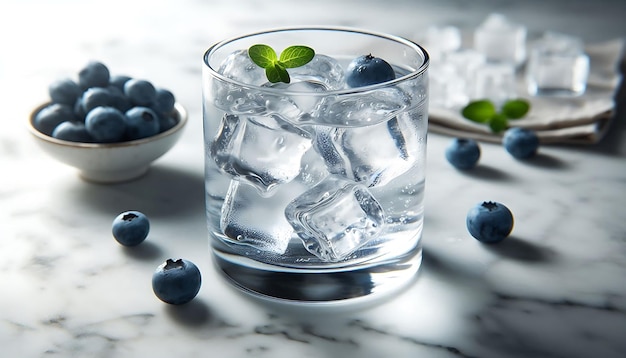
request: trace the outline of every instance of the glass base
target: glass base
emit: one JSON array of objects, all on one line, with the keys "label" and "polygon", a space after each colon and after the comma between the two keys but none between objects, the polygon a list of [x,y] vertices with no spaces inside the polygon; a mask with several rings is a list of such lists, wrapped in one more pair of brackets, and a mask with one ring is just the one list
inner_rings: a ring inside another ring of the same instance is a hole
[{"label": "glass base", "polygon": [[241,257],[214,250],[213,254],[214,260],[219,272],[237,287],[245,292],[259,297],[276,301],[288,301],[294,303],[336,303],[359,298],[379,298],[403,288],[415,279],[422,261],[422,248],[419,244],[415,249],[400,257],[370,264],[364,264],[347,268],[320,270],[291,269],[254,262],[253,267],[241,261]]}]

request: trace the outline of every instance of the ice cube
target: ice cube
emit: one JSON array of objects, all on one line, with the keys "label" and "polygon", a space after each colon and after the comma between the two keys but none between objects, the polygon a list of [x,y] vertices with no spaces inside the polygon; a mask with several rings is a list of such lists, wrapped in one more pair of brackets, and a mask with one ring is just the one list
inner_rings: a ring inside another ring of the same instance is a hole
[{"label": "ice cube", "polygon": [[223,60],[218,69],[217,72],[228,78],[245,84],[259,86],[268,81],[267,80],[264,69],[255,64],[249,56],[246,49],[242,49],[234,52],[229,55]]},{"label": "ice cube", "polygon": [[548,32],[536,43],[532,46],[529,58],[526,75],[529,94],[534,95],[552,94],[559,95],[579,95],[585,92],[589,70],[589,57],[584,52],[583,42],[578,38],[562,34]]},{"label": "ice cube", "polygon": [[343,88],[345,85],[345,75],[344,70],[338,61],[335,59],[326,55],[316,54],[311,61],[303,66],[287,69],[293,82],[298,82],[303,81],[323,84],[326,89],[331,90],[337,90]]},{"label": "ice cube", "polygon": [[464,106],[472,96],[473,89],[476,82],[476,73],[479,68],[485,64],[486,60],[485,56],[472,49],[464,49],[448,53],[444,59],[437,63],[433,63],[430,76],[431,80],[431,94],[430,99],[433,106],[448,108],[459,107]]},{"label": "ice cube", "polygon": [[300,173],[296,180],[305,185],[311,187],[315,185],[325,178],[329,173],[327,169],[324,161],[315,150],[311,147],[303,156],[301,162],[301,168]]},{"label": "ice cube", "polygon": [[410,105],[413,94],[405,91],[400,86],[392,86],[338,96],[328,96],[321,105],[319,111],[313,115],[318,123],[336,126],[361,126],[370,125],[386,121],[392,118]]},{"label": "ice cube", "polygon": [[218,108],[235,115],[248,115],[252,114],[259,115],[267,113],[266,100],[261,96],[259,92],[239,85],[226,83],[218,80],[215,80],[212,87],[214,101],[214,105]]},{"label": "ice cube", "polygon": [[474,32],[474,48],[485,55],[488,60],[494,62],[507,62],[512,63],[517,66],[523,63],[526,57],[526,28],[522,26],[509,21],[504,15],[496,13],[492,13],[486,19]]},{"label": "ice cube", "polygon": [[348,174],[345,163],[346,160],[335,146],[335,141],[338,136],[337,129],[325,126],[318,126],[314,128],[315,132],[315,136],[313,142],[313,146],[315,150],[324,161],[327,168],[330,173],[341,175],[347,178]]},{"label": "ice cube", "polygon": [[489,63],[477,68],[475,75],[474,87],[471,96],[474,99],[490,99],[497,105],[501,105],[508,99],[516,97],[516,88],[515,69],[513,65],[509,63]]},{"label": "ice cube", "polygon": [[210,145],[210,154],[220,170],[237,179],[255,186],[262,195],[270,196],[277,185],[289,182],[295,178],[300,173],[300,164],[302,156],[312,145],[311,134],[283,120],[278,116],[241,116],[225,114],[220,125],[217,135]]},{"label": "ice cube", "polygon": [[457,68],[451,63],[444,61],[432,65],[430,77],[430,96],[429,98],[431,107],[448,108],[459,107],[465,105],[469,99],[468,83],[466,79],[460,75]]},{"label": "ice cube", "polygon": [[462,42],[460,29],[458,27],[447,25],[449,26],[431,26],[426,29],[424,42],[429,54],[435,54],[436,59],[439,59],[450,53],[459,50]]},{"label": "ice cube", "polygon": [[415,121],[421,120],[404,113],[386,122],[366,127],[344,128],[330,128],[321,126],[317,127],[313,145],[325,162],[330,172],[358,182],[370,187],[385,185],[410,169],[416,164],[420,152],[423,148],[423,140],[415,128]]},{"label": "ice cube", "polygon": [[307,250],[324,261],[335,262],[342,260],[380,234],[383,228],[385,221],[384,213],[381,207],[365,186],[350,181],[338,176],[330,175],[313,188],[294,199],[285,209],[285,216],[301,238]]},{"label": "ice cube", "polygon": [[223,60],[217,72],[230,79],[240,83],[230,83],[217,79],[213,82],[212,87],[214,102],[215,106],[227,112],[234,114],[261,114],[266,112],[265,101],[258,91],[251,90],[250,86],[260,86],[267,82],[265,70],[260,67],[253,62],[248,55],[247,50],[242,49],[232,53]]},{"label": "ice cube", "polygon": [[454,72],[468,83],[472,83],[475,79],[475,71],[486,63],[486,58],[483,54],[471,49],[463,49],[463,50],[452,52],[446,57],[445,62],[449,64],[454,68]]},{"label": "ice cube", "polygon": [[262,87],[278,89],[281,93],[264,94],[266,108],[268,113],[275,113],[287,120],[295,124],[311,123],[314,121],[313,114],[317,112],[325,99],[325,97],[317,94],[327,91],[326,86],[320,82],[308,81],[293,82],[288,84],[284,83],[266,84]]},{"label": "ice cube", "polygon": [[284,215],[284,209],[293,197],[290,191],[279,191],[270,198],[261,197],[255,189],[232,179],[222,207],[220,226],[222,231],[231,242],[250,246],[260,250],[280,254],[284,253],[294,232],[293,228],[287,221]]}]

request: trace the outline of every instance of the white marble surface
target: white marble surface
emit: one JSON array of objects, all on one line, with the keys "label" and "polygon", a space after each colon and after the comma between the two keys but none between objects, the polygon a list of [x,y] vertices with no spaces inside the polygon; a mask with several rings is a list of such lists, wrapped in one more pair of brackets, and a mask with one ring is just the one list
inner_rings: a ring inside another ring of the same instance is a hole
[{"label": "white marble surface", "polygon": [[[30,1],[4,0],[0,6],[0,101],[3,109],[0,148],[0,357],[402,357],[626,357],[626,190],[626,137],[623,87],[614,126],[607,139],[595,147],[542,147],[539,156],[528,162],[515,161],[498,145],[484,144],[480,168],[470,173],[459,173],[444,161],[443,151],[450,138],[436,135],[429,136],[424,259],[420,277],[403,292],[383,301],[321,309],[307,309],[261,302],[240,294],[215,274],[209,257],[204,216],[200,83],[201,52],[215,41],[229,35],[285,24],[335,24],[365,27],[411,37],[430,24],[449,23],[466,27],[476,26],[490,11],[499,11],[535,31],[558,30],[582,37],[586,41],[599,41],[626,36],[626,8],[622,0],[586,1],[457,1],[453,0],[411,1],[230,1]],[[147,177],[121,185],[96,185],[79,180],[74,169],[54,161],[37,148],[24,128],[30,109],[46,97],[46,85],[53,79],[72,74],[89,59],[103,60],[113,72],[143,77],[172,90],[191,115],[181,143],[154,164]],[[173,308],[155,299],[150,286],[151,271],[168,257],[184,257],[195,262],[203,273],[203,286],[197,298],[188,305]],[[500,245],[483,246],[468,235],[464,222],[467,208],[484,199],[504,202],[515,213],[516,223],[512,236]],[[116,213],[131,209],[143,210],[152,220],[151,237],[137,249],[123,249],[112,240],[109,227]]]}]

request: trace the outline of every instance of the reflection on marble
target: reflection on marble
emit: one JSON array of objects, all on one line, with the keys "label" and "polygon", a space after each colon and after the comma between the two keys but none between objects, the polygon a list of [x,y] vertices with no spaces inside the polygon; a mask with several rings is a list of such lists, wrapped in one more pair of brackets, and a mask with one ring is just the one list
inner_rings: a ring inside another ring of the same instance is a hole
[{"label": "reflection on marble", "polygon": [[[498,145],[484,143],[480,166],[472,172],[457,172],[442,158],[449,137],[429,135],[424,256],[421,272],[410,286],[389,298],[324,307],[304,307],[260,301],[235,290],[214,272],[208,252],[204,215],[200,78],[201,54],[210,44],[226,36],[279,25],[320,23],[366,27],[410,37],[432,24],[450,23],[467,28],[478,25],[490,11],[498,11],[535,32],[551,29],[578,36],[589,42],[624,37],[626,10],[620,0],[523,2],[486,0],[461,1],[300,1],[210,1],[78,1],[6,0],[0,6],[0,47],[0,94],[4,112],[0,143],[0,344],[2,357],[293,357],[597,357],[626,357],[626,219],[624,212],[626,173],[626,90],[619,88],[615,126],[603,142],[593,147],[543,146],[538,157],[528,161],[515,161]],[[72,74],[89,59],[101,59],[115,72],[147,78],[170,88],[189,111],[190,123],[177,147],[156,162],[147,175],[136,181],[113,185],[96,185],[79,180],[74,170],[50,159],[35,146],[24,127],[30,110],[45,97],[50,80]],[[162,303],[151,293],[150,278],[154,269],[168,257],[184,257],[196,263],[203,273],[203,285],[196,300],[176,308]],[[516,216],[513,236],[499,245],[483,245],[471,238],[463,225],[467,209],[483,199],[505,202]],[[111,222],[119,212],[130,209],[142,210],[152,219],[149,240],[135,249],[117,246],[110,233]]]}]

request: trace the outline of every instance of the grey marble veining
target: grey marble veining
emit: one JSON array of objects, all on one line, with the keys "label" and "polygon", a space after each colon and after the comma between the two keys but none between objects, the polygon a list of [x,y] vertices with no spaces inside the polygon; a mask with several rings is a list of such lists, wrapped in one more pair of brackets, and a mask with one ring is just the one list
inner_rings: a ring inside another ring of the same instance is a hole
[{"label": "grey marble veining", "polygon": [[[622,205],[626,202],[626,123],[624,87],[618,89],[615,122],[606,140],[594,147],[545,146],[533,161],[514,161],[499,145],[484,144],[479,168],[466,174],[454,170],[442,156],[449,137],[429,135],[424,256],[421,274],[405,290],[373,302],[302,308],[256,300],[233,289],[214,272],[208,250],[204,209],[200,68],[202,52],[211,44],[224,37],[269,27],[299,24],[332,24],[362,27],[412,37],[429,25],[449,23],[467,28],[477,25],[490,12],[498,10],[536,33],[549,29],[569,33],[590,41],[609,40],[626,36],[626,8],[621,0],[587,1],[407,1],[164,1],[5,1],[0,6],[0,97],[4,113],[0,139],[0,357],[424,357],[444,358],[461,357],[625,357],[626,353],[626,219]],[[79,180],[74,169],[53,161],[35,146],[24,127],[31,108],[45,100],[47,83],[59,77],[71,75],[90,58],[104,61],[113,72],[147,78],[172,90],[189,112],[190,122],[181,141],[139,180],[117,185],[96,185]],[[149,282],[153,269],[168,257],[185,257],[195,262],[203,273],[203,286],[197,298],[188,305],[172,308],[155,299]],[[516,216],[512,236],[500,245],[482,245],[468,235],[464,222],[467,208],[483,199],[505,202]],[[119,211],[141,209],[152,219],[149,240],[135,249],[122,248],[111,239],[110,224]]]}]

